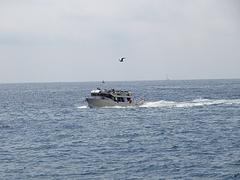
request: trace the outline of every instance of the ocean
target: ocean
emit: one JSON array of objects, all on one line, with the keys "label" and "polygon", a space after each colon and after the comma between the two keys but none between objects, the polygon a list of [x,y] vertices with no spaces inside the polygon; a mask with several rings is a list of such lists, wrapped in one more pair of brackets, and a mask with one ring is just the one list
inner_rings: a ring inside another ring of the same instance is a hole
[{"label": "ocean", "polygon": [[[109,82],[102,84],[98,82],[62,83],[0,84],[0,179],[49,179],[145,179],[240,179],[240,80],[170,80],[168,81]],[[141,107],[129,108],[111,108],[89,109],[84,99],[89,96],[91,90],[98,87],[130,90],[135,93],[135,97],[146,101]]]}]

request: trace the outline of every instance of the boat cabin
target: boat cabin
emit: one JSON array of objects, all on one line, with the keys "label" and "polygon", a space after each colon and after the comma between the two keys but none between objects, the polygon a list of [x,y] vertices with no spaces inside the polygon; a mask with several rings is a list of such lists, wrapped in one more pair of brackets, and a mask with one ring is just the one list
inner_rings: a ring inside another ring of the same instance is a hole
[{"label": "boat cabin", "polygon": [[116,102],[125,102],[132,103],[133,101],[133,97],[131,92],[129,91],[123,91],[111,89],[112,90],[104,90],[99,89],[95,90],[92,90],[91,92],[91,96],[94,97],[104,99],[110,99]]}]

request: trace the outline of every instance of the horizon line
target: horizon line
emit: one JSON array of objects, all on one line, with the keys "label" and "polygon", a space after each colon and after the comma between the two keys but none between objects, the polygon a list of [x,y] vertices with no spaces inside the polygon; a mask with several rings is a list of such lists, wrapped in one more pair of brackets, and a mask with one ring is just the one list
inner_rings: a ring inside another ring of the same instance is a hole
[{"label": "horizon line", "polygon": [[[138,82],[155,81],[189,81],[206,80],[240,80],[240,78],[208,78],[210,79],[204,78],[195,78],[191,79],[164,79],[146,80],[103,80],[106,82]],[[34,81],[24,82],[0,82],[0,85],[9,84],[42,84],[59,83],[95,83],[104,81],[102,80],[90,80],[88,81],[40,81],[32,82]]]}]

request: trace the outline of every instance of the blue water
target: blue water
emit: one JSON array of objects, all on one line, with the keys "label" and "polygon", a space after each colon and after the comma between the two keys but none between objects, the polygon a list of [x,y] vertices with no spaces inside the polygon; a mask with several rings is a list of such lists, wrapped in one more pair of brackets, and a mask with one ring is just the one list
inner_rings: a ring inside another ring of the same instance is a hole
[{"label": "blue water", "polygon": [[[240,179],[240,80],[197,80],[193,81],[157,81],[135,82],[108,82],[103,85],[99,83],[65,83],[19,84],[0,84],[0,179]],[[88,109],[84,100],[89,94],[90,90],[101,86],[114,88],[132,90],[136,97],[143,98],[146,102],[142,107],[134,108],[116,108]]]}]

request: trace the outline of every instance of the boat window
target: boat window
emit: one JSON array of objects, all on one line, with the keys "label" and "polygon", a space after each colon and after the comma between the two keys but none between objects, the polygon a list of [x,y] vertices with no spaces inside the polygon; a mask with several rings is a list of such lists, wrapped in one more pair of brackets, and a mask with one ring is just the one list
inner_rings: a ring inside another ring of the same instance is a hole
[{"label": "boat window", "polygon": [[127,102],[132,103],[132,99],[131,98],[127,98]]},{"label": "boat window", "polygon": [[120,102],[124,102],[124,98],[122,97],[118,97],[118,101]]}]

